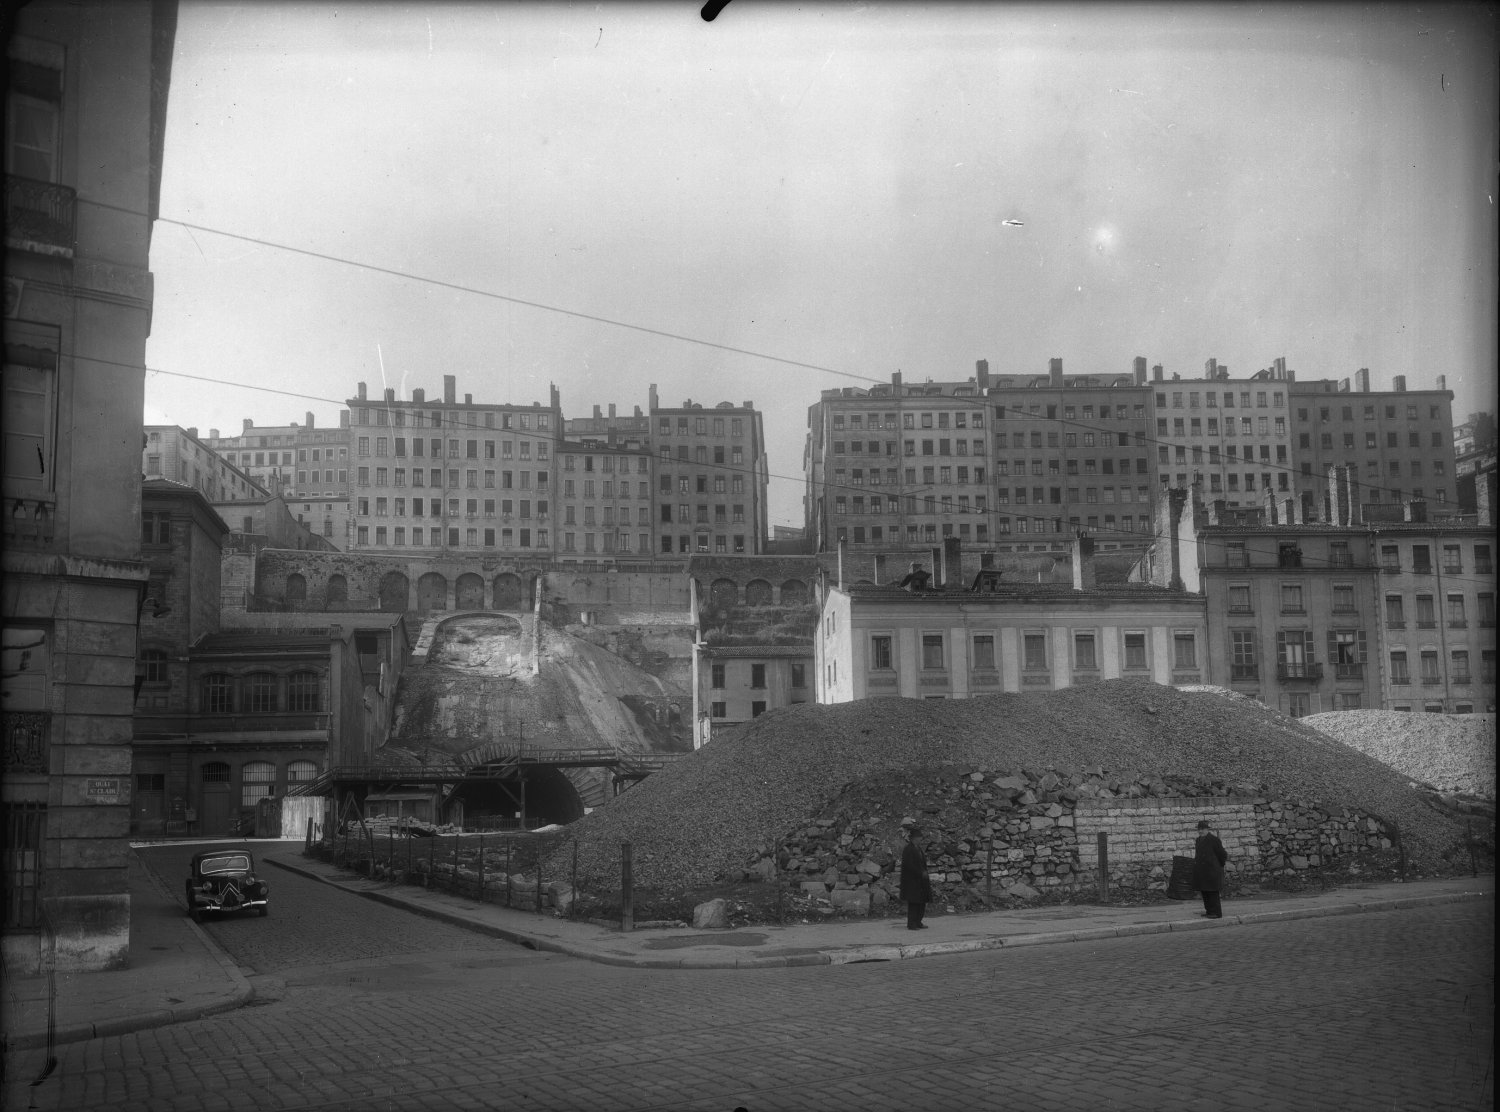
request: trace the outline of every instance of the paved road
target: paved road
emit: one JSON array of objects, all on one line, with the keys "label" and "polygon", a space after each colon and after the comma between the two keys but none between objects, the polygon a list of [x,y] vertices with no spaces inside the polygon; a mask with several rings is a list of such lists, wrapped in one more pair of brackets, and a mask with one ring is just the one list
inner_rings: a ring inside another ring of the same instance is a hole
[{"label": "paved road", "polygon": [[[769,970],[663,972],[603,966],[496,943],[323,888],[302,889],[280,876],[274,917],[242,926],[297,932],[294,955],[227,922],[214,933],[259,974],[260,1004],[199,1022],[59,1048],[58,1072],[38,1090],[7,1093],[7,1107],[49,1109],[316,1109],[699,1110],[711,1112],[794,1110],[1149,1109],[1489,1109],[1493,1103],[1493,906],[1479,903],[887,963]],[[37,1063],[20,1054],[10,1076],[34,1077]]]}]

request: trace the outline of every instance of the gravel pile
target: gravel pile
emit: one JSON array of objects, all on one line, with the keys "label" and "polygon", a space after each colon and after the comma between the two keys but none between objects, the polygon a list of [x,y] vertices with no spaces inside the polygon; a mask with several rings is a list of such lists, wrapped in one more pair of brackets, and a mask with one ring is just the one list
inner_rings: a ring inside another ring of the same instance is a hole
[{"label": "gravel pile", "polygon": [[[803,704],[766,713],[632,787],[610,803],[566,828],[552,867],[565,868],[577,839],[579,886],[596,891],[618,888],[621,841],[633,842],[636,884],[666,889],[702,886],[753,864],[758,847],[795,829],[844,788],[883,770],[951,762],[989,769],[1101,769],[1122,778],[1128,773],[1266,786],[1272,798],[1358,809],[1399,823],[1412,867],[1442,872],[1464,839],[1463,821],[1434,807],[1403,776],[1371,757],[1278,714],[1258,702],[1223,698],[1212,692],[1184,692],[1143,681],[1118,680],[1046,693],[1007,694],[952,701],[881,699],[834,705]],[[890,812],[903,814],[914,801],[891,799]]]},{"label": "gravel pile", "polygon": [[1494,715],[1449,715],[1370,710],[1322,713],[1304,718],[1300,721],[1378,760],[1404,776],[1442,791],[1480,796],[1492,800],[1496,797],[1496,736]]}]

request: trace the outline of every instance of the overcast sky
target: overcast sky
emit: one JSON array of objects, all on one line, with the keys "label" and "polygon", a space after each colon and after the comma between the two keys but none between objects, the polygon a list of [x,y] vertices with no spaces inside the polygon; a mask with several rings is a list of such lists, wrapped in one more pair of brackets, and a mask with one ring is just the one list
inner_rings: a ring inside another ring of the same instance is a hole
[{"label": "overcast sky", "polygon": [[148,374],[146,421],[237,431],[243,422],[332,424],[357,383],[440,392],[444,373],[478,401],[544,404],[555,382],[568,417],[611,403],[629,414],[656,382],[662,404],[750,400],[765,412],[773,523],[801,525],[801,465],[807,410],[822,389],[880,381],[967,378],[981,357],[997,372],[1044,373],[1052,356],[1070,373],[1129,372],[1134,355],[1195,378],[1210,356],[1246,375],[1284,355],[1300,379],[1349,376],[1367,366],[1378,389],[1402,374],[1417,388],[1446,373],[1456,419],[1494,404],[1496,353],[1496,31],[1492,6],[755,4],[734,0],[709,24],[694,5],[183,3],[172,76],[161,209],[151,254],[157,293],[147,365],[224,384]]}]

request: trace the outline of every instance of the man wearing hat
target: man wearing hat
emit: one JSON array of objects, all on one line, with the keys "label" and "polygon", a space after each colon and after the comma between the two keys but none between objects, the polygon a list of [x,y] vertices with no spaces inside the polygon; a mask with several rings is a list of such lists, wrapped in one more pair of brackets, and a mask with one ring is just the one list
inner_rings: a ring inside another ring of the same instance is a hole
[{"label": "man wearing hat", "polygon": [[906,840],[902,852],[899,891],[899,898],[908,905],[907,930],[926,929],[922,921],[926,903],[931,900],[932,891],[924,854],[920,842],[922,831],[914,818],[907,817],[901,823]]},{"label": "man wearing hat", "polygon": [[1193,872],[1193,885],[1200,890],[1205,909],[1204,918],[1222,918],[1220,897],[1227,854],[1220,840],[1211,831],[1210,822],[1202,819],[1197,825],[1198,835],[1196,839]]}]

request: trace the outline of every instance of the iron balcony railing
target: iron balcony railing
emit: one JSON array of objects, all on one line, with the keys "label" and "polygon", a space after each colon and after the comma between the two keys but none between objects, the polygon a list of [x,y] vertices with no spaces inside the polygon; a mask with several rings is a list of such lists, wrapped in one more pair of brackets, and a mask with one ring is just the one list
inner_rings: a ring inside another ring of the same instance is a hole
[{"label": "iron balcony railing", "polygon": [[1283,681],[1298,680],[1315,682],[1321,680],[1323,675],[1323,665],[1319,663],[1279,663],[1277,669],[1278,679]]},{"label": "iron balcony railing", "polygon": [[37,253],[73,258],[76,234],[76,191],[66,186],[6,174],[5,203],[5,239],[8,246]]}]

